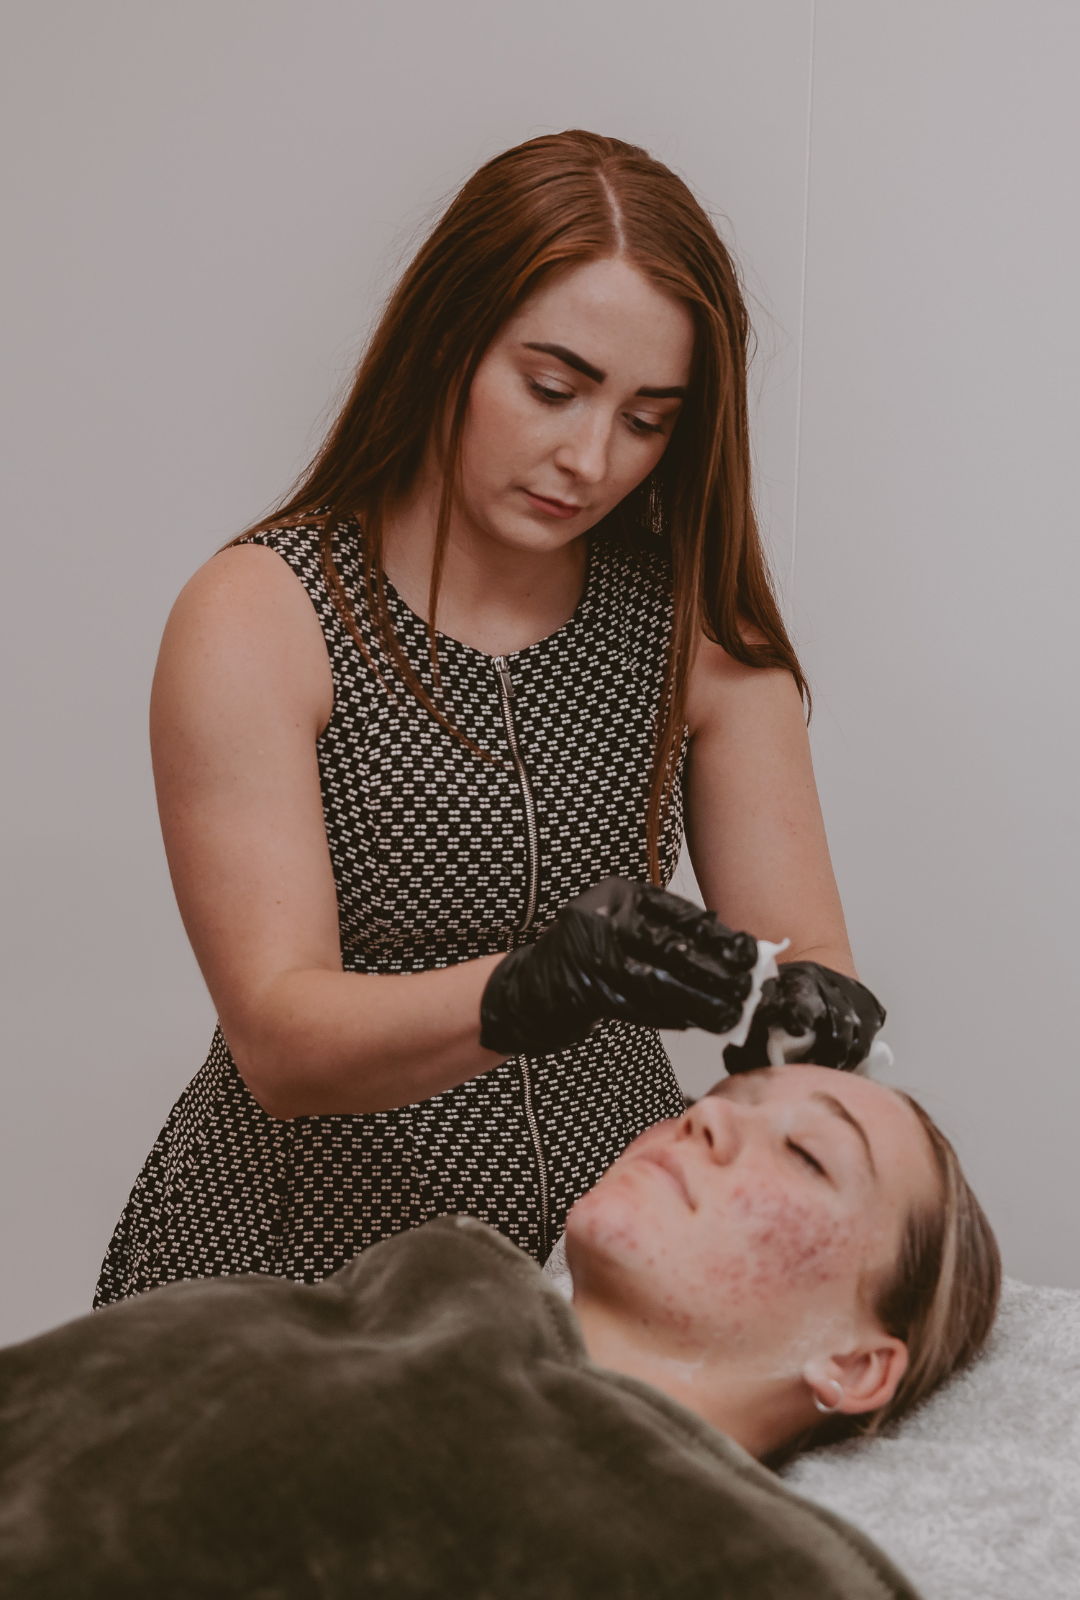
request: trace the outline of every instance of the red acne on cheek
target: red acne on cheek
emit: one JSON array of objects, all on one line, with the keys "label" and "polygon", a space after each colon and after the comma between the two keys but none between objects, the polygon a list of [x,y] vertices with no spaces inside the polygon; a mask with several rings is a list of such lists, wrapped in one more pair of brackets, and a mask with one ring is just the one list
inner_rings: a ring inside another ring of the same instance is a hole
[{"label": "red acne on cheek", "polygon": [[811,1289],[835,1280],[849,1269],[855,1230],[853,1222],[829,1216],[816,1205],[773,1191],[762,1191],[753,1195],[743,1194],[739,1208],[744,1220],[749,1289],[757,1295],[768,1295],[780,1286]]}]

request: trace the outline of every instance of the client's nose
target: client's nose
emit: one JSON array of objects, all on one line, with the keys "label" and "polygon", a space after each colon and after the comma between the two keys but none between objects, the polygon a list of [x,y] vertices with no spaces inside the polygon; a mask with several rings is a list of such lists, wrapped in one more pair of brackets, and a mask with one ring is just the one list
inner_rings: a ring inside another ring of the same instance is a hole
[{"label": "client's nose", "polygon": [[692,1135],[707,1146],[713,1160],[726,1165],[735,1159],[744,1139],[740,1109],[716,1094],[699,1099],[686,1113]]}]

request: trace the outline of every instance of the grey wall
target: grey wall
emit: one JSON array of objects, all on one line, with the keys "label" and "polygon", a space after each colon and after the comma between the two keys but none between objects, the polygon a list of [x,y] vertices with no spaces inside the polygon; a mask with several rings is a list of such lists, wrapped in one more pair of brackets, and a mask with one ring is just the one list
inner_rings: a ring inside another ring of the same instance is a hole
[{"label": "grey wall", "polygon": [[[306,457],[399,261],[448,193],[485,156],[542,130],[583,124],[642,142],[683,172],[724,223],[748,274],[759,330],[757,441],[762,509],[817,698],[815,753],[838,872],[864,974],[888,1001],[898,1079],[918,1088],[955,1136],[1000,1232],[1011,1271],[1039,1281],[1080,1284],[1071,1148],[1078,1108],[1070,1013],[1077,956],[1072,604],[1077,580],[1070,450],[1077,435],[1077,227],[1072,174],[1079,117],[1066,75],[1080,43],[1080,13],[1071,4],[913,3],[789,0],[550,3],[318,0],[190,0],[185,4],[8,0],[2,99],[10,161],[4,205],[11,352],[5,362],[4,802],[3,1113],[0,1119],[0,1338],[16,1338],[84,1309],[115,1217],[168,1107],[205,1055],[213,1015],[173,907],[154,811],[144,720],[154,653],[169,604],[191,569],[277,497]],[[690,1086],[717,1075],[707,1040],[678,1040],[679,1069]]]}]

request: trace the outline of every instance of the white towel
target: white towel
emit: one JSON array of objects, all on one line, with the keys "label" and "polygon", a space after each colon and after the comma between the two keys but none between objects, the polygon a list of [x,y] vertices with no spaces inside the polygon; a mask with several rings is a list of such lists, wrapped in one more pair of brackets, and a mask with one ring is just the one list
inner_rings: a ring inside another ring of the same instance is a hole
[{"label": "white towel", "polygon": [[927,1600],[1077,1600],[1080,1595],[1080,1291],[1032,1287],[1006,1279],[999,1319],[987,1350],[974,1367],[945,1386],[913,1415],[878,1439],[843,1444],[797,1458],[782,1474],[790,1487],[840,1514],[874,1539],[908,1575]]}]

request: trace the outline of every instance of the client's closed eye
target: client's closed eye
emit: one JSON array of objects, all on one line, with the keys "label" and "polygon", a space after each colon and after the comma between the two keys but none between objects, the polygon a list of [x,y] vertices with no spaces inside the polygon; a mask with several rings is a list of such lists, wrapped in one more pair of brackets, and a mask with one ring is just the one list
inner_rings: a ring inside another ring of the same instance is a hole
[{"label": "client's closed eye", "polygon": [[828,1176],[825,1168],[810,1152],[789,1138],[786,1142],[788,1147],[795,1153],[808,1165],[823,1177]]}]

